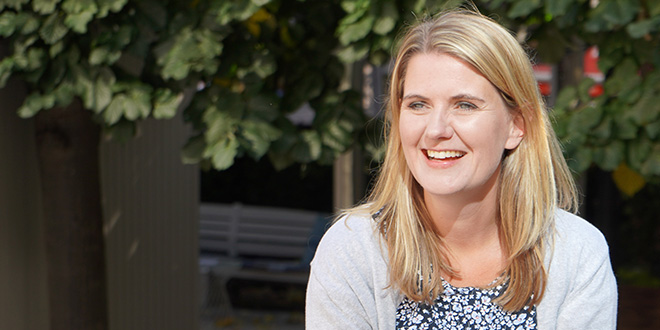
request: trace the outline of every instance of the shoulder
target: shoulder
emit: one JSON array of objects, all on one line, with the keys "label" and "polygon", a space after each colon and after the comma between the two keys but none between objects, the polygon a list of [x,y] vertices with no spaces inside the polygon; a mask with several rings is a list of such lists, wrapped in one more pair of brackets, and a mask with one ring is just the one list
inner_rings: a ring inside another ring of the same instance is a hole
[{"label": "shoulder", "polygon": [[556,213],[555,229],[546,258],[548,280],[545,293],[538,310],[539,325],[544,328],[571,329],[615,329],[616,319],[617,287],[610,261],[608,245],[602,233],[594,226],[587,221],[578,216],[559,209]]},{"label": "shoulder", "polygon": [[326,236],[333,238],[337,236],[344,237],[361,236],[365,234],[375,232],[377,223],[372,216],[364,212],[355,212],[340,216],[340,217],[331,227],[326,234]]},{"label": "shoulder", "polygon": [[396,291],[389,288],[387,254],[377,228],[377,222],[368,214],[352,213],[342,217],[330,227],[321,240],[311,265],[311,270],[306,299],[306,322],[308,328],[325,329],[352,328],[356,329],[393,328],[394,315],[399,297]]},{"label": "shoulder", "polygon": [[571,255],[587,254],[587,255],[595,253],[602,255],[608,253],[609,249],[604,236],[595,226],[579,216],[560,209],[556,211],[555,221],[554,250],[555,253],[567,253]]},{"label": "shoulder", "polygon": [[376,221],[370,215],[363,213],[352,213],[340,217],[327,231],[322,238],[317,251],[315,262],[322,258],[362,258],[372,254],[381,255],[381,245]]},{"label": "shoulder", "polygon": [[561,277],[574,275],[587,267],[598,267],[605,261],[609,262],[609,248],[605,238],[601,232],[593,225],[584,219],[576,215],[563,210],[557,210],[555,220],[555,230],[550,243],[550,250],[546,257],[546,264],[549,268],[551,277]]}]

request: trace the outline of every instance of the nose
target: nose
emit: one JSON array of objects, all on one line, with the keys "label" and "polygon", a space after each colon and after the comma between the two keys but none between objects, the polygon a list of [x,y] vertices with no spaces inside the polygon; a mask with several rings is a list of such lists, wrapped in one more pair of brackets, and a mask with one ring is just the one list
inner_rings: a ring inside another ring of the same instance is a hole
[{"label": "nose", "polygon": [[447,139],[451,138],[454,133],[453,128],[451,124],[448,112],[438,109],[433,109],[428,119],[425,134],[427,138],[436,140],[439,139]]}]

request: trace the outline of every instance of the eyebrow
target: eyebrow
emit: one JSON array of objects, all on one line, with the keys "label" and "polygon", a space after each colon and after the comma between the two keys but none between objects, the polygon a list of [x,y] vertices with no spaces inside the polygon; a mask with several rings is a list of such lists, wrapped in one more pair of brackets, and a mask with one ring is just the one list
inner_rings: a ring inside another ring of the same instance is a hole
[{"label": "eyebrow", "polygon": [[451,97],[452,100],[459,100],[463,99],[481,102],[485,102],[486,101],[477,96],[469,94],[459,94]]},{"label": "eyebrow", "polygon": [[[481,102],[485,102],[486,101],[477,96],[465,93],[461,94],[458,94],[450,97],[451,101],[464,100],[469,100]],[[411,99],[418,99],[427,100],[430,98],[417,94],[410,94],[403,97],[402,96],[402,100]]]},{"label": "eyebrow", "polygon": [[401,100],[412,99],[417,99],[428,100],[429,98],[423,96],[418,94],[410,94],[402,97]]}]

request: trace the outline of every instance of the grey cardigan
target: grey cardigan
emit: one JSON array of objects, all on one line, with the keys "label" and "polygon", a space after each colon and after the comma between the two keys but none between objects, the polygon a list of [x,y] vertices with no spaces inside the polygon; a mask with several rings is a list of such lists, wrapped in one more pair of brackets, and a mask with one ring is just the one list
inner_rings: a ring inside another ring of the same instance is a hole
[{"label": "grey cardigan", "polygon": [[[387,255],[375,227],[375,223],[370,216],[351,215],[340,220],[331,227],[321,240],[312,264],[306,299],[306,328],[311,330],[322,329],[394,329],[396,310],[403,297],[398,291],[388,287],[388,276]],[[573,214],[558,209],[556,213],[556,232],[552,253],[548,253],[545,261],[548,272],[548,279],[545,296],[537,308],[537,320],[539,329],[595,329],[604,330],[616,328],[617,299],[617,286],[610,262],[608,246],[602,234],[588,222]]]}]

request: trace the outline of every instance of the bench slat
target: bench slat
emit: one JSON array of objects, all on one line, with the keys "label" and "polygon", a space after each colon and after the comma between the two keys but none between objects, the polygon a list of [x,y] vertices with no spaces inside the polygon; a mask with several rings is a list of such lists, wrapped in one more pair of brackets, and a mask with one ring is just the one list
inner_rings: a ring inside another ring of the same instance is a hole
[{"label": "bench slat", "polygon": [[239,204],[229,205],[202,203],[200,209],[199,242],[200,250],[230,257],[254,257],[265,260],[270,259],[274,261],[283,259],[294,260],[302,260],[309,252],[312,232],[318,223],[320,215],[316,212],[253,206],[244,206]]}]

